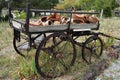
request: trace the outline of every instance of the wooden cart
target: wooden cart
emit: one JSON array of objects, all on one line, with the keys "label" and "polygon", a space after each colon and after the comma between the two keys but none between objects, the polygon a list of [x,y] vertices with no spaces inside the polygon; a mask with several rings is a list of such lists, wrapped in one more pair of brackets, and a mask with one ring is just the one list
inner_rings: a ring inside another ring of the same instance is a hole
[{"label": "wooden cart", "polygon": [[[98,37],[98,33],[93,32],[93,30],[99,30],[100,24],[98,21],[97,24],[91,24],[93,23],[87,24],[71,24],[71,21],[69,24],[65,24],[48,26],[31,26],[29,25],[30,15],[31,12],[35,12],[39,13],[44,12],[54,13],[69,14],[70,20],[73,13],[74,14],[95,14],[100,15],[100,12],[89,12],[69,11],[51,10],[50,10],[31,9],[30,6],[30,5],[29,3],[26,4],[26,8],[18,8],[18,10],[22,10],[26,12],[26,20],[14,19],[11,14],[14,9],[12,9],[9,5],[9,19],[10,25],[13,29],[14,33],[13,42],[14,48],[18,54],[19,54],[24,57],[25,57],[24,50],[28,51],[34,48],[36,49],[35,60],[36,67],[38,71],[43,77],[47,77],[51,78],[52,77],[56,77],[60,76],[69,70],[72,65],[74,64],[76,57],[76,49],[75,45],[81,46],[82,48],[82,59],[88,63],[92,63],[92,61],[95,61],[95,58],[99,58],[102,54],[103,48],[103,43],[99,36]],[[87,35],[91,35],[91,36],[81,43],[78,41],[76,39],[82,36],[86,36]],[[25,46],[23,49],[21,48],[24,46]],[[25,35],[25,37],[22,36]],[[38,39],[38,43],[37,41]]]}]

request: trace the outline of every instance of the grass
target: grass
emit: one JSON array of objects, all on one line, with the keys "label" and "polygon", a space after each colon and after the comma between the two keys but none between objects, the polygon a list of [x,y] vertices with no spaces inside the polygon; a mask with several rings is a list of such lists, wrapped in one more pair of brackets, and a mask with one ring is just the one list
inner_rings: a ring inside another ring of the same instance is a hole
[{"label": "grass", "polygon": [[[28,78],[30,74],[35,74],[34,73],[35,69],[33,65],[34,65],[34,60],[33,62],[34,57],[28,58],[27,61],[23,59],[18,55],[16,53],[13,48],[12,44],[13,34],[12,30],[9,26],[8,22],[0,22],[0,79],[1,79],[5,80],[3,79],[17,80],[21,77],[19,73],[21,73]],[[119,31],[120,33],[120,24],[119,26],[120,19],[115,17],[114,18],[110,18],[104,19],[101,21],[100,32],[103,32],[110,35],[120,38]],[[89,68],[89,65],[88,65],[82,60],[81,55],[81,48],[79,48],[77,52],[77,58],[75,64],[71,69],[70,73],[66,73],[71,76],[72,76],[72,79],[74,80],[79,78],[82,77]],[[109,45],[115,43],[115,44],[119,44],[119,41],[115,40],[114,39],[112,43],[112,40],[108,40],[108,38],[102,37],[102,38],[107,46],[107,47],[111,46]],[[32,56],[34,56],[35,50],[31,50],[33,51],[29,52]],[[109,42],[109,43],[106,42],[110,41]],[[28,70],[28,71],[25,70],[29,69]],[[30,69],[30,73],[29,72]],[[32,53],[34,54],[31,54]]]},{"label": "grass", "polygon": [[0,46],[0,50],[5,47],[6,47],[11,44],[12,40],[12,30],[10,28],[8,23],[6,22],[0,22],[0,37],[1,35],[0,40],[0,45],[3,45],[1,46]]},{"label": "grass", "polygon": [[0,79],[3,78],[4,79],[8,78],[12,78],[12,74],[14,70],[15,72],[17,65],[18,67],[18,63],[15,57],[14,53],[15,53],[13,49],[11,48],[13,48],[11,44],[12,42],[12,38],[13,34],[12,36],[12,30],[9,26],[8,22],[0,22]]}]

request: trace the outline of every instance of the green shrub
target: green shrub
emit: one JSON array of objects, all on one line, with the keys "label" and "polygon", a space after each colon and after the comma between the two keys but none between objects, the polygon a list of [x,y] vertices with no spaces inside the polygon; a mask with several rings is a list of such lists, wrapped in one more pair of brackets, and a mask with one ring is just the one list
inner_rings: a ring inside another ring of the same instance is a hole
[{"label": "green shrub", "polygon": [[115,43],[115,39],[113,38],[107,38],[104,40],[105,44],[105,48],[107,48],[111,46]]},{"label": "green shrub", "polygon": [[26,17],[26,13],[23,11],[21,11],[15,10],[14,13],[16,17],[16,18],[21,19],[25,19]]},{"label": "green shrub", "polygon": [[104,7],[104,12],[103,13],[105,17],[111,17],[112,15],[112,11],[110,7],[106,7],[105,9]]},{"label": "green shrub", "polygon": [[20,11],[20,17],[18,18],[22,19],[25,19],[26,17],[26,13],[22,11],[21,13]]},{"label": "green shrub", "polygon": [[9,17],[10,16],[6,15],[4,16],[0,16],[0,22],[3,21],[8,21]]}]

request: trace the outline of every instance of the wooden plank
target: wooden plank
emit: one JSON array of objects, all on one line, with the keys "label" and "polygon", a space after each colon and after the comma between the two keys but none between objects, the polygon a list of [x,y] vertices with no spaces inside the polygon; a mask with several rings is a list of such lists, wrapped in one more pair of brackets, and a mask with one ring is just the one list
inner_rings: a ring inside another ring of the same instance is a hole
[{"label": "wooden plank", "polygon": [[[49,31],[47,32],[51,31],[49,32],[54,31],[60,31],[68,29],[68,25],[59,25],[53,26],[55,25],[51,26],[30,26],[29,31],[32,32],[44,32]],[[95,24],[71,24],[70,29],[74,30],[75,29],[79,29],[80,31],[80,28],[82,32],[82,29],[87,29],[85,30],[90,29],[96,29],[98,26]]]},{"label": "wooden plank", "polygon": [[[57,25],[43,26],[29,26],[29,32],[51,32],[54,31],[52,32],[57,31],[63,31],[67,29],[68,29],[68,24],[64,25],[60,24],[62,25]],[[97,29],[98,25],[97,27],[97,24],[93,24],[89,23],[91,24],[72,24],[70,25],[70,29],[74,30],[78,30],[77,29],[81,31],[84,30],[93,29]],[[22,29],[24,26],[24,25],[16,21],[12,21],[13,27],[18,29]]]}]

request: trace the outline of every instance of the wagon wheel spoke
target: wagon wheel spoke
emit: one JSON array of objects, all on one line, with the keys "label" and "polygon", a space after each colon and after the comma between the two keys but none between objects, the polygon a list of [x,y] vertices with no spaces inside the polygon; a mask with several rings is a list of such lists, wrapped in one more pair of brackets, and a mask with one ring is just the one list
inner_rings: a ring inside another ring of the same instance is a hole
[{"label": "wagon wheel spoke", "polygon": [[52,45],[51,48],[55,48],[57,46],[64,41],[59,41],[61,42],[58,42],[54,44],[53,43],[53,47]]},{"label": "wagon wheel spoke", "polygon": [[101,43],[100,43],[98,39],[98,41],[96,40],[94,41],[93,50],[93,54],[97,57],[99,58],[100,56],[101,55],[97,53],[100,53],[101,49]]},{"label": "wagon wheel spoke", "polygon": [[98,57],[98,59],[100,55],[96,53],[98,53],[98,48],[99,50],[100,46],[98,46],[94,48],[95,50],[94,51],[94,55]]},{"label": "wagon wheel spoke", "polygon": [[[61,35],[61,33],[59,34],[52,34],[45,38],[41,43],[38,48],[36,52],[35,59],[36,67],[38,71],[41,75],[41,76],[45,77],[49,77],[49,78],[53,77],[57,77],[62,75],[63,74],[67,72],[66,68],[67,70],[72,64],[73,66],[76,57],[75,46],[72,42],[72,39],[67,35],[63,33]],[[60,39],[62,38],[58,36],[68,36],[68,39],[70,40],[66,40]],[[53,40],[54,37],[54,42]]]},{"label": "wagon wheel spoke", "polygon": [[65,45],[60,46],[56,46],[56,49],[58,52],[63,51],[64,51],[64,50],[67,45],[67,43],[63,44]]},{"label": "wagon wheel spoke", "polygon": [[59,59],[58,62],[60,62],[61,65],[64,66],[65,70],[69,70],[70,68],[70,64],[65,64],[67,63],[63,60],[65,59]]},{"label": "wagon wheel spoke", "polygon": [[91,63],[96,61],[97,58],[98,60],[100,56],[101,56],[103,48],[103,44],[101,39],[99,37],[95,36],[92,36],[88,38],[84,44],[82,50],[82,56],[84,60],[88,63]]},{"label": "wagon wheel spoke", "polygon": [[45,63],[41,65],[41,69],[46,66],[48,66],[49,62],[50,64],[51,59],[48,59]]}]

